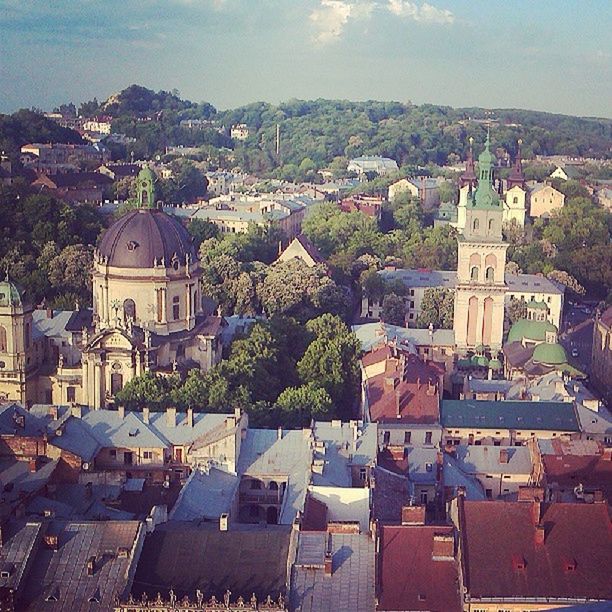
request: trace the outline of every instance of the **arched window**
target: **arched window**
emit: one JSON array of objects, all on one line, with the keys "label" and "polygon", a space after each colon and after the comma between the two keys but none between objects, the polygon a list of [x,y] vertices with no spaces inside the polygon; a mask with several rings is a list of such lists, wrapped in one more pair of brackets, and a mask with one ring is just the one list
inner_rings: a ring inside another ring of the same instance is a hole
[{"label": "arched window", "polygon": [[494,220],[492,219],[490,219],[488,225],[489,231],[493,231],[494,229]]},{"label": "arched window", "polygon": [[516,204],[518,203],[518,198],[519,197],[515,196],[513,198],[513,203]]},{"label": "arched window", "polygon": [[140,204],[143,208],[144,207],[148,205],[148,192],[147,190],[143,188],[141,194],[141,200]]},{"label": "arched window", "polygon": [[6,352],[7,350],[7,338],[6,329],[2,326],[0,326],[0,351],[2,352]]},{"label": "arched window", "polygon": [[276,482],[275,481],[271,481],[268,486],[269,490],[273,490],[274,491],[278,490],[278,486]]},{"label": "arched window", "polygon": [[473,230],[475,231],[479,229],[479,219],[477,218],[473,220]]},{"label": "arched window", "polygon": [[180,298],[179,296],[175,296],[174,298],[173,296],[173,319],[177,321],[180,317]]},{"label": "arched window", "polygon": [[486,280],[492,282],[495,280],[494,275],[494,267],[490,266],[486,268],[485,277]]},{"label": "arched window", "polygon": [[135,321],[136,317],[136,306],[134,300],[129,298],[124,301],[123,306],[124,316],[124,320],[130,320]]},{"label": "arched window", "polygon": [[478,280],[479,272],[479,270],[478,266],[474,266],[471,268],[470,275],[471,280]]}]

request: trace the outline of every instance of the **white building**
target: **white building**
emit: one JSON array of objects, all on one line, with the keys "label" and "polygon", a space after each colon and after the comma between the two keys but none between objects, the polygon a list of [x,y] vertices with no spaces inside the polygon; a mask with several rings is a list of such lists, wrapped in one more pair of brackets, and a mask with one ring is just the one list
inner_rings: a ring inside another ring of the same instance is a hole
[{"label": "white building", "polygon": [[354,172],[360,175],[370,172],[375,173],[382,176],[399,169],[396,161],[389,158],[385,158],[380,156],[361,156],[350,160],[350,161],[347,167],[347,172]]}]

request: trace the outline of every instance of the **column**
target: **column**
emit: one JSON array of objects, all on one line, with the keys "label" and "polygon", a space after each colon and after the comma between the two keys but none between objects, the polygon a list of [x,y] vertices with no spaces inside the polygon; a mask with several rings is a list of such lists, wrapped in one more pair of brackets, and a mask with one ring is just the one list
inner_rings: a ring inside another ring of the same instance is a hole
[{"label": "column", "polygon": [[94,387],[93,392],[94,400],[94,408],[98,409],[102,408],[102,404],[101,373],[101,363],[96,362],[94,365]]}]

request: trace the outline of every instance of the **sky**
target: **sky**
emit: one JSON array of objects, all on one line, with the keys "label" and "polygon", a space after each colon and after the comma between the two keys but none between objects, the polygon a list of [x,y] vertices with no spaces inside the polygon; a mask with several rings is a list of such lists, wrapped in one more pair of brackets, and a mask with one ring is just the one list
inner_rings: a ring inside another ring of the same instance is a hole
[{"label": "sky", "polygon": [[262,100],[275,103],[292,99],[337,98],[357,100],[371,99],[492,108],[522,108],[585,116],[612,117],[612,0],[371,0],[0,0],[0,113],[31,106],[48,110],[66,101],[101,100],[135,82],[153,89],[178,90],[183,98],[211,103],[220,110]]}]

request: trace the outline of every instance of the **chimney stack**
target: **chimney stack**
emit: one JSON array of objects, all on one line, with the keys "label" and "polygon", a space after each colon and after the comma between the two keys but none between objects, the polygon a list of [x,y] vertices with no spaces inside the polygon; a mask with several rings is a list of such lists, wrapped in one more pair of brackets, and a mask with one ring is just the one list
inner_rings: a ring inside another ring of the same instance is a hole
[{"label": "chimney stack", "polygon": [[88,558],[87,563],[87,574],[88,576],[92,576],[94,575],[95,567],[95,556],[92,556]]},{"label": "chimney stack", "polygon": [[534,539],[536,545],[544,545],[545,541],[545,529],[543,525],[539,524],[535,526]]},{"label": "chimney stack", "polygon": [[283,430],[281,426],[279,426],[277,430],[277,438],[278,440],[282,440],[283,436]]},{"label": "chimney stack", "polygon": [[509,460],[509,449],[507,448],[500,448],[499,456],[499,460],[500,464],[508,464]]},{"label": "chimney stack", "polygon": [[166,423],[167,427],[172,428],[176,427],[176,408],[172,407],[170,407],[166,409]]},{"label": "chimney stack", "polygon": [[425,516],[426,510],[425,506],[403,506],[401,513],[401,525],[425,525]]},{"label": "chimney stack", "polygon": [[71,413],[73,417],[78,418],[82,418],[82,407],[79,405],[73,404],[71,407]]},{"label": "chimney stack", "polygon": [[454,538],[452,533],[443,533],[441,534],[434,534],[433,540],[432,559],[435,560],[450,560],[454,559]]},{"label": "chimney stack", "polygon": [[187,411],[187,426],[191,428],[193,428],[194,424],[194,412],[192,408],[188,408]]},{"label": "chimney stack", "polygon": [[222,531],[228,531],[228,526],[229,516],[227,513],[223,513],[220,515],[219,522],[219,530]]},{"label": "chimney stack", "polygon": [[119,418],[122,420],[125,418],[125,407],[123,406],[119,406],[118,409],[117,408]]},{"label": "chimney stack", "polygon": [[396,414],[397,418],[401,418],[401,397],[399,388],[395,388],[395,396]]},{"label": "chimney stack", "polygon": [[31,473],[35,473],[37,470],[37,458],[31,458],[28,463],[29,463],[29,470]]},{"label": "chimney stack", "polygon": [[150,409],[147,407],[143,407],[142,411],[142,415],[143,423],[147,424],[147,426],[150,422]]},{"label": "chimney stack", "polygon": [[325,555],[324,566],[324,571],[326,576],[331,576],[333,572],[333,566],[332,543],[332,534],[328,533]]}]

